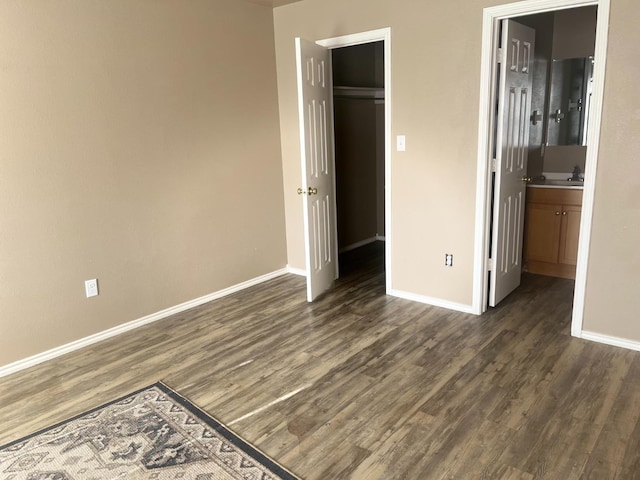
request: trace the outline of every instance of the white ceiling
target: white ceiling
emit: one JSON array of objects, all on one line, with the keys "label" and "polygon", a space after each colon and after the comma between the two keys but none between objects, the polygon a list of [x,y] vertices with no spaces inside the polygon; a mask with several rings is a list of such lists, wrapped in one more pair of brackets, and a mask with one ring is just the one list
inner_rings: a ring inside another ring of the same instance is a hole
[{"label": "white ceiling", "polygon": [[259,5],[268,6],[273,8],[288,4],[295,3],[302,0],[245,0],[252,3],[259,4]]}]

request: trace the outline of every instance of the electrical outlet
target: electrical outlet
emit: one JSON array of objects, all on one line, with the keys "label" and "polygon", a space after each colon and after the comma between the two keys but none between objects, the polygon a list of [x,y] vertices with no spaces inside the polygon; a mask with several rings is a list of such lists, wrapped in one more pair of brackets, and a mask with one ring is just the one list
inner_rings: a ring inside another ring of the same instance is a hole
[{"label": "electrical outlet", "polygon": [[450,267],[454,266],[453,265],[453,254],[447,254],[449,253],[445,254],[445,266]]},{"label": "electrical outlet", "polygon": [[92,279],[85,281],[85,285],[86,297],[88,298],[96,296],[99,294],[98,290],[98,286],[97,279]]}]

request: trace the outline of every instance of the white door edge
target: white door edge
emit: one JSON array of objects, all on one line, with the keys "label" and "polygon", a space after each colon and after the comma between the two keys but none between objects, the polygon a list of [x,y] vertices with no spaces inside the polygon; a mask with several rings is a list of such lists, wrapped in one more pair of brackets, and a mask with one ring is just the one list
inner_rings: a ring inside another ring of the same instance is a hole
[{"label": "white door edge", "polygon": [[490,219],[489,198],[491,174],[490,161],[491,143],[489,137],[493,123],[491,111],[494,76],[496,35],[498,22],[504,19],[521,15],[537,14],[557,10],[587,6],[598,6],[596,30],[594,81],[594,90],[592,96],[593,108],[588,127],[587,150],[585,171],[590,172],[585,178],[573,307],[571,334],[577,337],[582,337],[588,261],[593,212],[602,113],[610,5],[610,0],[525,0],[518,2],[483,9],[483,23],[479,115],[474,256],[474,271],[472,308],[475,314],[482,314],[487,308],[488,225]]},{"label": "white door edge", "polygon": [[[315,41],[319,45],[331,49],[381,41],[384,41],[384,64],[385,118],[385,263],[386,293],[392,292],[392,263],[391,252],[392,238],[391,221],[391,157],[392,153],[391,126],[391,27],[379,29]],[[334,227],[337,233],[337,223]]]},{"label": "white door edge", "polygon": [[[307,196],[303,194],[303,221],[305,248],[305,258],[307,298],[310,302],[311,296],[311,278],[312,271],[310,262],[311,256],[310,251],[309,224],[309,220],[307,212]],[[296,74],[298,109],[298,113],[299,119],[304,118],[302,66],[299,63],[301,47],[300,40],[298,36],[295,40],[296,58]],[[307,170],[305,149],[301,148],[302,189],[306,191],[307,187],[306,172]],[[305,130],[301,120],[299,120],[299,139],[301,147],[305,145]]]}]

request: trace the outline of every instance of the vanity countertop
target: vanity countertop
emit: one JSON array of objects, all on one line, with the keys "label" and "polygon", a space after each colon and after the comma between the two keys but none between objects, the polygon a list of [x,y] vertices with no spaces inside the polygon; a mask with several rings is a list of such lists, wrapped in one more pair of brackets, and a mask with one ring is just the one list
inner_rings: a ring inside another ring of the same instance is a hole
[{"label": "vanity countertop", "polygon": [[563,189],[574,189],[583,190],[584,182],[582,181],[556,180],[536,180],[526,186],[532,188],[540,188]]}]

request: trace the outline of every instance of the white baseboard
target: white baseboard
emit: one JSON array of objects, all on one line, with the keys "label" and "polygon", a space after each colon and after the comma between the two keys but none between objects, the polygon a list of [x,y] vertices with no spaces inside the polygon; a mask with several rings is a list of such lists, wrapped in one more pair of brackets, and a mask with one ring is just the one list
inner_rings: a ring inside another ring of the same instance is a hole
[{"label": "white baseboard", "polygon": [[307,273],[305,269],[300,269],[288,266],[287,267],[287,273],[293,274],[295,275],[307,277]]},{"label": "white baseboard", "polygon": [[4,366],[0,366],[0,377],[6,376],[74,351],[148,324],[161,320],[173,315],[229,295],[289,273],[289,269],[285,268],[249,280],[201,297],[180,304],[141,318],[75,341],[15,362]]},{"label": "white baseboard", "polygon": [[598,333],[586,331],[582,331],[579,338],[613,346],[629,349],[629,350],[640,351],[640,342],[630,340],[622,338],[600,334]]},{"label": "white baseboard", "polygon": [[377,235],[376,236],[368,238],[358,242],[348,245],[344,247],[340,248],[339,253],[347,252],[378,241],[384,241],[385,237]]},{"label": "white baseboard", "polygon": [[468,305],[452,302],[446,300],[424,296],[406,292],[393,289],[387,292],[388,295],[413,301],[438,307],[440,307],[464,313],[475,314],[472,305]]}]

